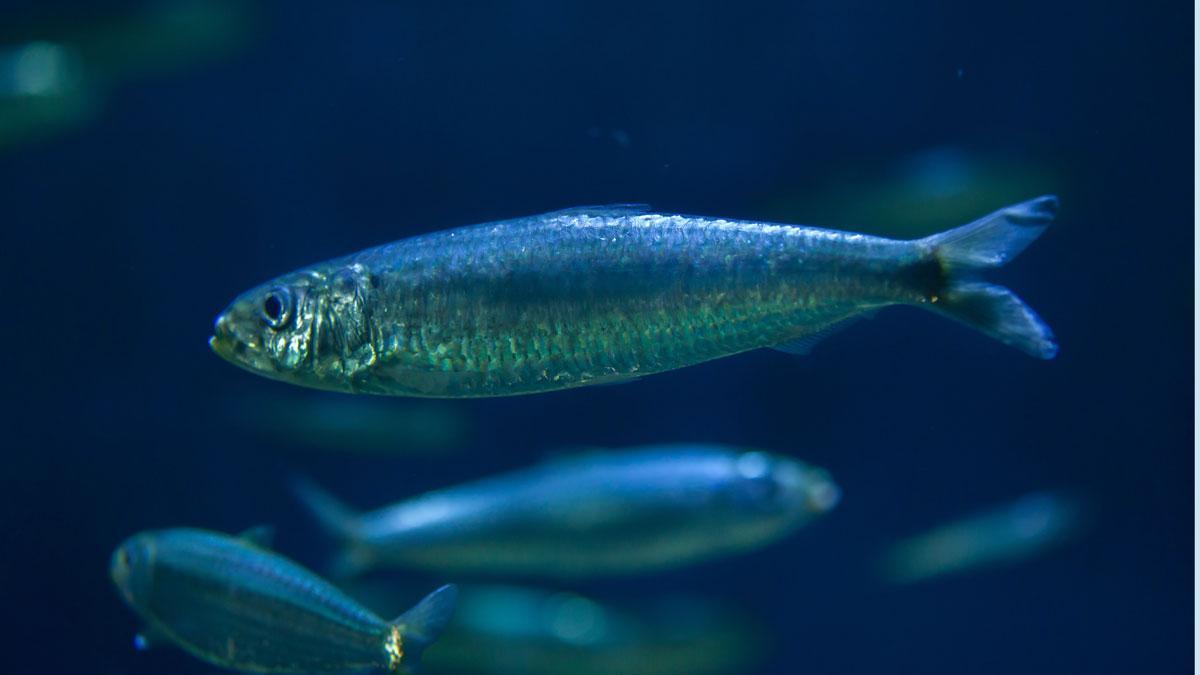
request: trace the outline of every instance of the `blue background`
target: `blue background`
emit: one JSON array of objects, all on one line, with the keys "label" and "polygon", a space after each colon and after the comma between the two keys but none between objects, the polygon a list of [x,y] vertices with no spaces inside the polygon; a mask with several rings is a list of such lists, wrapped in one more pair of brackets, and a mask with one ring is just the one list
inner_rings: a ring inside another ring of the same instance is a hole
[{"label": "blue background", "polygon": [[[1187,3],[817,1],[792,3],[268,2],[257,6],[250,41],[226,58],[118,84],[92,123],[0,154],[4,270],[5,455],[0,516],[0,601],[7,672],[208,672],[181,652],[134,653],[129,643],[137,625],[107,581],[108,554],[120,539],[140,529],[187,524],[233,532],[264,521],[279,525],[281,549],[319,567],[326,544],[287,493],[284,476],[304,470],[359,505],[371,505],[536,461],[562,447],[698,440],[762,446],[828,467],[844,490],[843,504],[816,525],[764,551],[660,576],[582,586],[596,597],[668,590],[713,592],[750,608],[777,637],[763,673],[926,673],[1180,672],[1191,666],[1192,600],[1192,5]],[[232,395],[273,395],[286,388],[224,364],[207,349],[212,319],[237,292],[304,264],[420,232],[580,204],[646,201],[659,209],[854,228],[787,196],[827,182],[832,168],[874,165],[947,146],[969,157],[1003,155],[1050,176],[1035,192],[981,194],[967,218],[1043,192],[1062,198],[1059,222],[997,279],[1017,290],[1054,327],[1063,348],[1056,361],[1039,362],[928,313],[894,309],[843,333],[803,359],[763,350],[614,387],[455,403],[476,422],[463,452],[437,459],[316,457],[269,451],[217,412]],[[1090,529],[1044,557],[1017,566],[905,588],[882,586],[870,572],[886,543],[954,516],[1040,488],[1068,488],[1090,500]],[[10,40],[28,16],[100,16],[99,3],[19,2],[6,10]],[[115,13],[136,10],[140,3],[107,3]]]}]

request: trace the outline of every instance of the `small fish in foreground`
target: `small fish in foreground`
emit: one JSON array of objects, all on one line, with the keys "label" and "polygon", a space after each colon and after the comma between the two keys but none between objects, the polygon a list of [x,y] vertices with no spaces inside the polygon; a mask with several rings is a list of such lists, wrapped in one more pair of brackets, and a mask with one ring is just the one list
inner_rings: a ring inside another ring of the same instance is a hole
[{"label": "small fish in foreground", "polygon": [[887,580],[897,583],[912,583],[950,574],[1024,560],[1053,547],[1077,532],[1081,525],[1083,509],[1075,499],[1053,492],[1039,492],[1026,495],[1014,501],[939,527],[928,532],[903,540],[892,546],[883,559],[883,574]]},{"label": "small fish in foreground", "polygon": [[713,445],[656,446],[625,452],[598,452],[559,460],[484,480],[436,491],[367,514],[356,513],[311,483],[297,478],[294,489],[323,525],[345,545],[336,570],[343,576],[387,566],[421,568],[455,575],[575,577],[640,573],[755,549],[784,536],[836,506],[840,493],[827,472],[785,457]]},{"label": "small fish in foreground", "polygon": [[123,599],[147,624],[135,643],[143,649],[159,642],[171,643],[212,665],[248,672],[297,673],[338,672],[359,669],[381,668],[393,672],[408,672],[421,653],[443,630],[453,611],[458,590],[453,586],[441,587],[393,622],[386,622],[313,573],[264,547],[263,530],[254,530],[241,537],[194,529],[174,529],[139,533],[122,543],[111,557],[110,574]]},{"label": "small fish in foreground", "polygon": [[804,353],[841,323],[891,304],[917,306],[959,321],[1038,358],[1051,359],[1059,350],[1051,331],[1037,315],[1008,289],[979,280],[982,271],[1007,264],[1046,229],[1056,214],[1058,199],[1047,195],[997,211],[970,224],[917,240],[898,240],[802,226],[657,213],[635,206],[585,207],[451,230],[399,241],[289,273],[240,295],[217,319],[210,345],[218,355],[254,373],[295,384],[343,392],[440,397],[503,396],[625,381],[763,347]]}]

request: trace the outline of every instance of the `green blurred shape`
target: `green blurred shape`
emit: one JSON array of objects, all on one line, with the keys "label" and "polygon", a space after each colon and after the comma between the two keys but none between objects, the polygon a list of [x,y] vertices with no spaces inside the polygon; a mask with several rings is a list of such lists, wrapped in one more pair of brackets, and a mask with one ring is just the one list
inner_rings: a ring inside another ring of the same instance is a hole
[{"label": "green blurred shape", "polygon": [[247,46],[253,34],[255,4],[246,0],[169,0],[148,4],[134,13],[112,14],[96,8],[73,16],[8,17],[0,29],[0,150],[52,136],[91,121],[101,110],[113,86],[147,77],[165,75],[190,67],[227,58]]},{"label": "green blurred shape", "polygon": [[1004,206],[1030,198],[1059,191],[1063,182],[1054,167],[996,154],[973,152],[953,147],[938,147],[900,158],[870,160],[832,169],[799,190],[780,194],[768,199],[764,208],[766,218],[780,222],[810,225],[904,239],[918,238],[964,224]]},{"label": "green blurred shape", "polygon": [[261,392],[225,399],[227,415],[235,425],[275,445],[285,447],[290,451],[312,451],[328,453],[374,455],[431,455],[451,453],[462,448],[473,436],[473,421],[462,406],[447,402],[394,400],[329,393],[305,393],[269,394]]},{"label": "green blurred shape", "polygon": [[[458,607],[449,627],[423,657],[423,666],[430,675],[502,674],[552,675],[663,675],[679,673],[694,675],[748,672],[766,656],[769,642],[762,627],[742,612],[705,597],[685,595],[649,597],[630,604],[602,601],[572,592],[511,585],[461,585]],[[382,581],[357,581],[347,591],[378,611],[390,612],[402,597],[395,586]]]},{"label": "green blurred shape", "polygon": [[0,151],[21,142],[27,142],[50,136],[85,122],[93,116],[99,107],[101,97],[94,89],[77,52],[62,44],[38,41],[0,50]]},{"label": "green blurred shape", "polygon": [[914,583],[946,575],[965,573],[1026,560],[1057,546],[1078,533],[1082,526],[1084,508],[1077,499],[1063,493],[1039,492],[1023,496],[1013,501],[942,525],[923,533],[896,542],[882,558],[881,572],[886,580],[900,584]]}]

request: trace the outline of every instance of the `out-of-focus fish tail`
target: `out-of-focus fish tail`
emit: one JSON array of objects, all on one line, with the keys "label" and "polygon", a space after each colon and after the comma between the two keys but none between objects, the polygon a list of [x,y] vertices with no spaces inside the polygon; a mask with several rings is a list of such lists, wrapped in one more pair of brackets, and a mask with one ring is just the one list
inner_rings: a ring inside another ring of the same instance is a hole
[{"label": "out-of-focus fish tail", "polygon": [[388,670],[409,673],[414,672],[419,663],[421,653],[438,638],[449,622],[457,605],[458,589],[454,584],[442,586],[428,595],[419,603],[392,622],[385,649],[391,659]]},{"label": "out-of-focus fish tail", "polygon": [[374,565],[372,552],[361,540],[359,533],[359,516],[357,512],[309,479],[301,476],[294,476],[291,480],[292,491],[296,496],[308,509],[323,529],[331,536],[338,540],[341,547],[332,564],[331,574],[338,577],[351,577],[362,573]]},{"label": "out-of-focus fish tail", "polygon": [[1006,344],[1042,359],[1054,358],[1059,347],[1051,330],[1034,311],[1007,288],[978,279],[981,270],[1005,265],[1042,234],[1053,220],[1059,205],[1055,196],[1043,196],[1002,209],[971,223],[920,240],[940,264],[944,283],[940,291],[921,306],[964,323]]}]

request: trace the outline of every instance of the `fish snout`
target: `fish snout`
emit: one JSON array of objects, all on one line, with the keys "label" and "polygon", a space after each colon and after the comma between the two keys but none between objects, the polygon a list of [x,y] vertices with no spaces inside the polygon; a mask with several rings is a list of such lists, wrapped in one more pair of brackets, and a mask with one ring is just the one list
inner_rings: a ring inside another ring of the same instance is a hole
[{"label": "fish snout", "polygon": [[826,471],[819,469],[810,469],[809,473],[806,503],[809,509],[816,513],[824,513],[833,509],[840,502],[841,490]]},{"label": "fish snout", "polygon": [[840,500],[841,491],[827,471],[791,460],[782,460],[775,469],[773,477],[780,487],[780,493],[787,496],[794,508],[817,514],[826,512],[834,508]]},{"label": "fish snout", "polygon": [[261,342],[260,336],[255,333],[236,307],[232,306],[219,315],[214,322],[213,334],[209,339],[209,346],[219,356],[242,367],[262,368],[261,359],[255,358],[254,354]]},{"label": "fish snout", "polygon": [[132,602],[131,592],[130,592],[131,564],[129,553],[125,546],[122,546],[113,552],[110,561],[110,577],[116,587],[124,599],[128,602]]},{"label": "fish snout", "polygon": [[113,552],[110,561],[110,577],[123,599],[132,606],[137,604],[139,595],[144,596],[140,591],[149,575],[149,567],[152,563],[153,554],[149,542],[140,536],[136,536],[124,542]]},{"label": "fish snout", "polygon": [[235,345],[239,343],[234,337],[233,323],[228,310],[219,315],[214,322],[213,334],[209,339],[209,344],[213,351],[224,358],[231,359],[235,350]]}]

